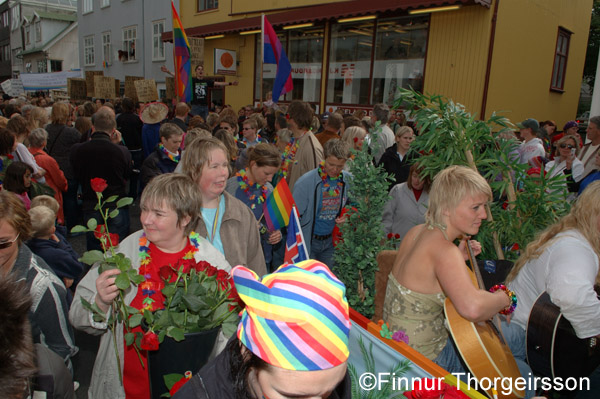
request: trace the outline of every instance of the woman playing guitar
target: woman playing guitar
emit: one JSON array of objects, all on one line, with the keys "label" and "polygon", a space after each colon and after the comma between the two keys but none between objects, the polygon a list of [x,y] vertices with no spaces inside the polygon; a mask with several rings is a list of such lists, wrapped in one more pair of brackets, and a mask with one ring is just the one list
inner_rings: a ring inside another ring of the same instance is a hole
[{"label": "woman playing guitar", "polygon": [[[485,179],[474,170],[460,166],[452,166],[440,172],[434,179],[430,193],[429,207],[426,214],[426,223],[412,228],[401,242],[387,286],[383,317],[393,331],[401,329],[409,336],[409,345],[452,373],[465,372],[459,356],[444,326],[444,301],[448,296],[461,317],[473,322],[484,321],[491,318],[497,313],[511,307],[511,299],[505,291],[488,292],[475,287],[464,262],[467,258],[465,237],[477,234],[482,222],[486,217],[485,204],[492,199],[492,191]],[[525,377],[530,370],[526,363],[516,359],[521,373]],[[471,241],[476,256],[482,248],[477,241]],[[459,247],[452,242],[462,237]]]},{"label": "woman playing guitar", "polygon": [[[545,292],[549,295],[552,303],[560,308],[561,313],[571,324],[578,338],[583,339],[600,335],[600,302],[593,286],[598,283],[600,244],[600,182],[594,182],[587,187],[578,198],[568,214],[540,234],[537,239],[530,243],[509,274],[507,280],[510,289],[514,291],[519,299],[519,305],[513,315],[510,325],[502,329],[513,351],[525,353],[526,338],[525,333],[530,313],[538,297]],[[591,379],[591,391],[580,392],[576,398],[600,398],[600,385],[599,370],[595,370]],[[568,351],[568,347],[561,350]]]}]

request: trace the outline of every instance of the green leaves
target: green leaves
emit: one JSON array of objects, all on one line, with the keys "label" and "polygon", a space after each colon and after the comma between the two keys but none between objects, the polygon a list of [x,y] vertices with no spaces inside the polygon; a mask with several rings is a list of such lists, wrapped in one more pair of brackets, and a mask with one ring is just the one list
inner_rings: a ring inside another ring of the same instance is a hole
[{"label": "green leaves", "polygon": [[71,229],[71,233],[77,233],[84,232],[88,231],[86,227],[81,225],[76,225]]},{"label": "green leaves", "polygon": [[87,223],[87,226],[90,231],[94,231],[96,228],[98,224],[95,218],[90,218]]},{"label": "green leaves", "polygon": [[126,197],[119,199],[117,202],[117,208],[121,208],[129,205],[133,203],[133,199],[128,197]]},{"label": "green leaves", "polygon": [[115,280],[115,284],[119,289],[124,290],[128,289],[130,286],[130,281],[129,277],[127,273],[121,273],[117,275]]},{"label": "green leaves", "polygon": [[80,259],[79,257],[79,261],[89,265],[92,265],[96,263],[104,260],[104,254],[100,251],[96,250],[92,250],[90,251],[86,251]]}]

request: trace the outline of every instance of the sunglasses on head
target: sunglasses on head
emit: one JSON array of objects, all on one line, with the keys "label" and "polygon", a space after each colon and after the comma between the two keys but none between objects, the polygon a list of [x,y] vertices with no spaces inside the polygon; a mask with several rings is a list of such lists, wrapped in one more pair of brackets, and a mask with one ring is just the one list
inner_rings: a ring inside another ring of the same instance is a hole
[{"label": "sunglasses on head", "polygon": [[575,148],[575,146],[568,144],[560,144],[560,148],[564,149],[567,148],[571,149]]},{"label": "sunglasses on head", "polygon": [[18,238],[20,234],[20,233],[12,240],[4,241],[0,242],[0,250],[3,249],[10,247]]}]

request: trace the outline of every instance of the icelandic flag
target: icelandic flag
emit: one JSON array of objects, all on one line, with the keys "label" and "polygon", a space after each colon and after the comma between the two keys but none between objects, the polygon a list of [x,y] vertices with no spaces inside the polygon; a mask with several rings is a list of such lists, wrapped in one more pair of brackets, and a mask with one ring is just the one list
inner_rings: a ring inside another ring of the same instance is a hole
[{"label": "icelandic flag", "polygon": [[272,101],[276,103],[281,95],[284,95],[293,90],[293,84],[291,72],[291,64],[272,26],[263,14],[263,30],[262,34],[264,51],[263,50],[264,57],[263,62],[269,64],[277,64],[277,70],[272,92]]},{"label": "icelandic flag", "polygon": [[308,259],[308,255],[304,239],[300,225],[298,214],[296,209],[294,206],[290,215],[289,225],[287,230],[286,247],[284,257],[284,263],[296,263]]}]

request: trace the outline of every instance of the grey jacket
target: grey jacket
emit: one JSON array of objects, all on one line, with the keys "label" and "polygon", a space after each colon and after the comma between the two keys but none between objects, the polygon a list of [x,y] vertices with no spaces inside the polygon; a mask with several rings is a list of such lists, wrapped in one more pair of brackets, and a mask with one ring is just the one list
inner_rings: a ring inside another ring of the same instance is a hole
[{"label": "grey jacket", "polygon": [[[97,292],[95,283],[99,275],[98,270],[100,264],[95,264],[78,285],[69,314],[69,319],[74,327],[93,335],[102,335],[93,370],[88,395],[88,399],[125,399],[125,393],[119,381],[117,362],[111,333],[106,323],[98,323],[93,320],[91,313],[82,306],[81,297],[93,304]],[[204,260],[219,268],[229,272],[232,268],[221,253],[217,250],[206,240],[201,240],[199,248],[195,255],[196,261]],[[142,230],[132,234],[120,243],[119,252],[130,258],[136,271],[140,266],[139,259],[139,240]],[[118,350],[122,369],[124,360],[123,335],[123,326],[121,325],[116,328]],[[125,295],[125,300],[128,304],[132,302],[136,295],[137,291],[130,288]]]}]

